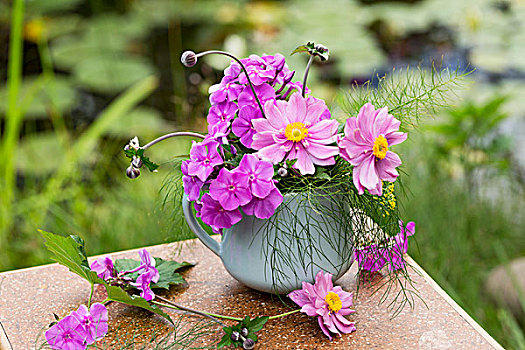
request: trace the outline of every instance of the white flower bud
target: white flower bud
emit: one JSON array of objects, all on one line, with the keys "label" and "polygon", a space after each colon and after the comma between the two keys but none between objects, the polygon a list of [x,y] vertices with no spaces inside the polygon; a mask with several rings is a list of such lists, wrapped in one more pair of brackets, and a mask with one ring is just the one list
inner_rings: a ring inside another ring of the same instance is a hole
[{"label": "white flower bud", "polygon": [[181,61],[183,65],[187,67],[191,67],[195,65],[197,62],[197,58],[196,54],[192,51],[185,51],[181,56]]}]

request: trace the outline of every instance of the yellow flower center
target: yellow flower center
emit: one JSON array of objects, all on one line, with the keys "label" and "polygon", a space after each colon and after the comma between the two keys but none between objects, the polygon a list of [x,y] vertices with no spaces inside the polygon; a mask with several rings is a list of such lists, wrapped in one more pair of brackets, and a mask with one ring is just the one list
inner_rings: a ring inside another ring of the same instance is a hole
[{"label": "yellow flower center", "polygon": [[373,147],[373,154],[379,159],[384,159],[388,150],[388,143],[384,136],[380,135],[375,139]]},{"label": "yellow flower center", "polygon": [[298,142],[302,140],[306,137],[308,136],[308,130],[303,123],[299,122],[293,122],[295,123],[288,124],[285,129],[285,135],[287,139],[291,141]]},{"label": "yellow flower center", "polygon": [[342,307],[342,302],[340,298],[336,293],[332,292],[328,292],[328,293],[325,298],[325,300],[327,303],[330,310],[334,312],[338,312]]}]

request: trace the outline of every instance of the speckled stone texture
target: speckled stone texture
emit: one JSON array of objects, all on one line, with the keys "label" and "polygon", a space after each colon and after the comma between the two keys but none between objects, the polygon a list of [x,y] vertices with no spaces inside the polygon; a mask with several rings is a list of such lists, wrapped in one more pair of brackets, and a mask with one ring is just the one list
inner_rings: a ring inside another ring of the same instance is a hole
[{"label": "speckled stone texture", "polygon": [[[396,293],[392,290],[384,304],[378,305],[383,294],[381,290],[375,294],[364,284],[360,284],[359,292],[354,299],[356,313],[350,317],[356,324],[357,332],[330,340],[321,332],[315,319],[299,313],[268,322],[265,328],[260,332],[256,349],[499,349],[502,348],[469,317],[414,263],[412,278],[423,301],[415,298],[413,308],[407,306],[394,319],[386,307]],[[90,285],[63,267],[55,264],[0,274],[0,320],[13,350],[37,349],[44,342],[43,333],[54,319],[53,312],[62,317],[87,302]],[[227,274],[218,258],[197,240],[163,245],[148,248],[152,255],[164,258],[199,263],[183,273],[189,285],[172,289],[163,296],[182,305],[201,310],[238,317],[266,315],[270,316],[292,310],[276,297],[250,290],[239,283]],[[114,343],[143,343],[144,348],[155,348],[149,342],[153,335],[161,336],[170,330],[169,324],[159,317],[143,310],[113,303],[109,305],[110,329],[108,336],[104,339],[102,348],[108,349],[121,348]],[[202,320],[197,317],[185,316],[175,311],[168,311],[178,325],[178,339],[183,339],[182,333]],[[197,344],[205,348],[213,348],[220,337],[220,327],[211,325],[207,336],[200,338]],[[357,284],[355,276],[356,264],[338,283],[347,291],[356,292]],[[130,257],[138,259],[137,250],[110,254],[114,258]],[[105,298],[103,288],[97,288],[95,298],[99,302]],[[381,282],[383,277],[376,275],[374,282]],[[4,343],[0,342],[0,348],[8,348]]]}]

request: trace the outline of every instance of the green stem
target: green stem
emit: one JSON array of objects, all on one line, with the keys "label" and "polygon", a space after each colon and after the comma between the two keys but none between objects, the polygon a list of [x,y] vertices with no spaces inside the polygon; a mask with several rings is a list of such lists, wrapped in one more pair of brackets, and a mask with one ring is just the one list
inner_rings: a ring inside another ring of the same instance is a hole
[{"label": "green stem", "polygon": [[94,294],[94,285],[92,282],[91,287],[91,289],[89,298],[88,303],[88,310],[91,306],[92,300],[92,298]]},{"label": "green stem", "polygon": [[301,311],[301,309],[296,309],[298,310],[295,310],[278,315],[272,316],[269,317],[269,320],[275,319],[289,315],[296,313]]},{"label": "green stem", "polygon": [[306,89],[306,84],[309,71],[314,59],[314,55],[310,55],[310,57],[306,67],[303,79],[302,97],[304,98],[305,97]]},{"label": "green stem", "polygon": [[[210,316],[212,317],[226,319],[238,321],[242,321],[244,319],[240,318],[234,317],[215,314],[202,311],[199,311],[195,310],[176,304],[169,300],[164,298],[157,295],[156,298],[162,301],[167,304],[169,304],[168,306],[164,305],[164,306],[181,310],[192,312],[198,314]],[[152,301],[156,304],[158,302]]]},{"label": "green stem", "polygon": [[185,311],[199,315],[210,319],[224,327],[226,325],[211,314],[204,312],[199,311],[184,307],[171,305],[170,304],[166,304],[154,301],[151,301],[153,304],[161,306],[172,309]]},{"label": "green stem", "polygon": [[2,161],[3,167],[3,172],[0,176],[4,180],[0,185],[2,202],[0,216],[0,251],[6,251],[5,243],[12,221],[11,210],[15,189],[15,171],[16,147],[18,140],[23,117],[18,106],[18,100],[22,76],[22,55],[23,41],[22,34],[24,15],[24,0],[14,0],[13,4],[10,36],[7,87],[8,85],[8,106],[6,116],[6,121],[2,151],[3,151]]}]

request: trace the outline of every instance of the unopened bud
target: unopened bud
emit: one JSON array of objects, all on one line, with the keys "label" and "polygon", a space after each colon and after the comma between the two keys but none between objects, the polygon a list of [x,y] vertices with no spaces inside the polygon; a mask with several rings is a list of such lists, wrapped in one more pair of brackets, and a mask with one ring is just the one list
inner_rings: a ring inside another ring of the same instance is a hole
[{"label": "unopened bud", "polygon": [[244,340],[243,345],[243,349],[249,350],[254,348],[255,346],[255,341],[252,341],[254,340],[247,338],[249,339]]},{"label": "unopened bud", "polygon": [[126,174],[130,179],[134,179],[138,177],[140,174],[140,170],[131,166],[126,169]]},{"label": "unopened bud", "polygon": [[322,53],[324,53],[328,51],[328,48],[325,46],[321,44],[316,44],[315,47],[316,50]]},{"label": "unopened bud", "polygon": [[231,336],[231,340],[235,342],[239,340],[240,338],[240,333],[236,331],[233,331]]},{"label": "unopened bud", "polygon": [[287,176],[288,172],[285,168],[281,167],[282,168],[279,168],[277,172],[279,176],[283,177]]},{"label": "unopened bud", "polygon": [[182,54],[181,59],[181,61],[183,65],[187,67],[191,67],[195,65],[197,62],[197,55],[192,51],[186,51]]},{"label": "unopened bud", "polygon": [[134,156],[133,155],[133,160],[132,160],[131,164],[134,168],[138,168],[137,169],[142,167],[143,163],[140,157]]},{"label": "unopened bud", "polygon": [[248,329],[246,328],[242,328],[241,330],[241,334],[243,337],[247,337],[249,332],[248,333]]}]

